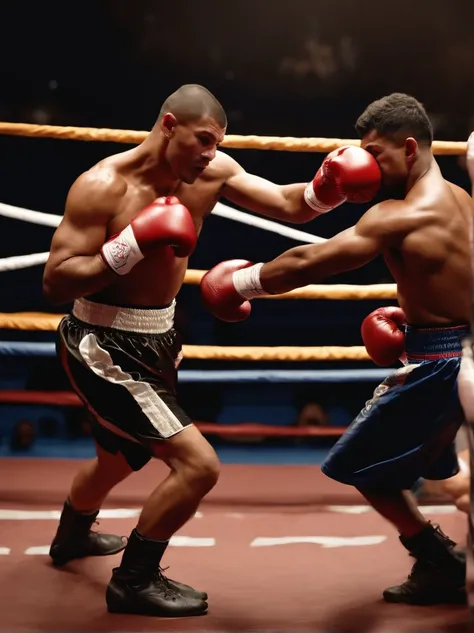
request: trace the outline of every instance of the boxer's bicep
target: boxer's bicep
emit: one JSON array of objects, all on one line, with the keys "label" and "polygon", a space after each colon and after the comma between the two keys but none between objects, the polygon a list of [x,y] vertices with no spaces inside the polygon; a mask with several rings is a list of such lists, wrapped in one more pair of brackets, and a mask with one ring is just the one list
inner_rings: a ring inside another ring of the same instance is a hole
[{"label": "boxer's bicep", "polygon": [[310,210],[304,202],[303,193],[306,183],[298,183],[286,185],[280,185],[245,171],[237,162],[231,159],[225,163],[229,170],[228,176],[222,190],[222,196],[237,205],[269,218],[295,223],[306,222],[316,215],[314,211]]},{"label": "boxer's bicep", "polygon": [[335,275],[362,267],[399,242],[413,223],[413,219],[400,221],[398,201],[395,205],[384,203],[371,208],[355,225],[341,232],[323,243],[293,248],[266,264],[262,272],[263,287],[271,294],[286,292],[309,284],[316,283]]},{"label": "boxer's bicep", "polygon": [[392,200],[388,200],[374,206],[369,209],[361,218],[355,227],[358,234],[363,237],[371,239],[377,247],[380,253],[390,249],[399,247],[407,236],[419,229],[426,220],[422,213],[410,210],[409,206],[404,201]]},{"label": "boxer's bicep", "polygon": [[327,269],[325,276],[359,268],[368,263],[391,248],[398,246],[414,225],[415,219],[401,217],[400,208],[398,201],[394,204],[383,203],[371,208],[359,221],[356,225],[345,230],[335,236],[322,245],[314,247],[314,251],[318,254],[319,266],[322,266],[322,258],[326,260],[325,268]]},{"label": "boxer's bicep", "polygon": [[84,222],[88,213],[81,213],[79,209],[64,217],[53,237],[51,245],[49,263],[57,265],[70,258],[76,256],[92,255],[96,253],[100,250],[100,246],[104,243],[106,234],[106,226],[102,222],[98,221],[98,215],[92,211],[90,220],[86,225]]},{"label": "boxer's bicep", "polygon": [[222,191],[222,195],[231,202],[255,212],[274,217],[281,214],[284,209],[286,201],[281,189],[279,186],[263,178],[249,173],[243,170],[239,170],[239,172],[230,177],[226,183]]},{"label": "boxer's bicep", "polygon": [[322,245],[313,246],[316,257],[317,266],[320,270],[323,278],[359,268],[376,258],[383,251],[383,243],[376,234],[360,230],[357,225],[345,230],[335,236]]},{"label": "boxer's bicep", "polygon": [[66,204],[65,214],[53,237],[47,267],[56,267],[66,260],[76,256],[94,255],[98,253],[107,236],[107,226],[116,213],[116,206],[120,201],[120,197],[117,196],[116,187],[111,187],[109,183],[89,178],[83,180],[79,179],[70,190]]}]

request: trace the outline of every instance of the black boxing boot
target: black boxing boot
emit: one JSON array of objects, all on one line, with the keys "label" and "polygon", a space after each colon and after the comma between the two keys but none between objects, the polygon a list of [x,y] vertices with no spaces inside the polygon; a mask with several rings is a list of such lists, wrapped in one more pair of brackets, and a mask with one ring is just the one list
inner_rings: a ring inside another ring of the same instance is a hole
[{"label": "black boxing boot", "polygon": [[125,548],[127,541],[126,537],[109,534],[103,534],[91,531],[91,527],[96,521],[99,511],[89,514],[81,513],[75,510],[68,499],[64,504],[58,528],[51,545],[49,553],[54,565],[61,566],[74,559],[92,556],[104,556],[118,553]]},{"label": "black boxing boot", "polygon": [[146,615],[162,617],[181,617],[205,614],[208,609],[207,594],[196,591],[188,586],[166,578],[163,574],[160,563],[168,542],[154,540],[142,537],[137,531],[133,530],[125,549],[120,567],[114,569],[113,574],[106,591],[106,601],[109,612]]},{"label": "black boxing boot", "polygon": [[403,603],[415,605],[452,604],[463,604],[467,603],[466,588],[466,551],[456,550],[456,544],[443,533],[439,527],[428,524],[421,532],[412,537],[399,537],[401,542],[404,546],[416,560],[406,581],[400,585],[388,588],[382,593],[385,601],[393,603]]},{"label": "black boxing boot", "polygon": [[160,572],[162,577],[172,589],[176,591],[185,597],[194,597],[206,601],[208,598],[208,594],[205,592],[199,591],[185,584],[171,579],[166,577],[163,572],[168,568],[164,569],[160,567]]}]

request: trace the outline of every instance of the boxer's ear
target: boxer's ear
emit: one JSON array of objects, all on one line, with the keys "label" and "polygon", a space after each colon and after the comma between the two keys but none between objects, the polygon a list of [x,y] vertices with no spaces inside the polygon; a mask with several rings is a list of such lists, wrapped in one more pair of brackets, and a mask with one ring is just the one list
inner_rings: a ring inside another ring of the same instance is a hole
[{"label": "boxer's ear", "polygon": [[412,137],[408,137],[405,141],[405,158],[408,166],[411,166],[415,160],[418,154],[418,144],[416,140]]},{"label": "boxer's ear", "polygon": [[171,113],[166,113],[162,118],[161,127],[163,134],[167,140],[171,138],[177,125],[177,120],[175,116]]}]

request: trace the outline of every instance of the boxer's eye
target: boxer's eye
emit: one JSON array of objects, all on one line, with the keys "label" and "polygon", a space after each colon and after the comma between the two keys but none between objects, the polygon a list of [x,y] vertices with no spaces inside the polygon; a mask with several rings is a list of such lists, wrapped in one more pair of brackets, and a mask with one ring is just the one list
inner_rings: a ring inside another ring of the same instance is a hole
[{"label": "boxer's eye", "polygon": [[382,151],[373,147],[369,147],[368,149],[367,147],[367,151],[375,158],[379,157],[381,155]]}]

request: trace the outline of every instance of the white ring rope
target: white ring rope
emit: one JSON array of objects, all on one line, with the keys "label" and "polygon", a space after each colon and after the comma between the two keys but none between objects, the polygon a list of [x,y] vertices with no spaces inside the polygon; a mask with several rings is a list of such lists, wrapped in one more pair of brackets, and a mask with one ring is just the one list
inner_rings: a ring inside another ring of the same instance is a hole
[{"label": "white ring rope", "polygon": [[254,216],[244,212],[237,210],[218,202],[212,213],[212,214],[229,219],[267,230],[298,241],[309,243],[321,243],[327,241],[323,238],[298,230],[292,228],[264,218]]},{"label": "white ring rope", "polygon": [[44,253],[40,253],[18,256],[14,256],[0,259],[0,272],[22,269],[43,264],[46,263],[49,256],[49,251]]},{"label": "white ring rope", "polygon": [[28,222],[36,224],[54,227],[58,226],[62,218],[61,216],[26,209],[9,205],[4,203],[0,203],[0,215],[14,219]]},{"label": "white ring rope", "polygon": [[[278,223],[267,219],[259,217],[237,210],[218,202],[211,214],[266,230],[304,243],[320,243],[326,241],[325,239]],[[45,226],[57,227],[62,220],[62,216],[35,211],[0,203],[0,215],[6,217]],[[49,252],[4,258],[0,260],[0,272],[15,270],[43,264],[48,260]]]}]

